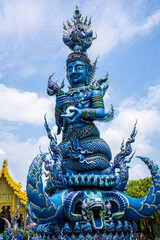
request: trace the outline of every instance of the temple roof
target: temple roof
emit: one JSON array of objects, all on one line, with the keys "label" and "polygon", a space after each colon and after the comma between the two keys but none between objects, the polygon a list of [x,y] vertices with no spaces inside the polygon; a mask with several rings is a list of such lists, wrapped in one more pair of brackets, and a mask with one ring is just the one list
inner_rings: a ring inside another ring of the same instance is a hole
[{"label": "temple roof", "polygon": [[14,194],[18,197],[21,203],[22,204],[26,206],[27,202],[26,189],[25,191],[21,191],[21,190],[22,185],[20,181],[18,184],[11,178],[11,177],[8,171],[7,165],[8,166],[7,160],[4,160],[2,168],[0,172],[0,178],[4,177],[6,180],[8,184],[13,190]]}]

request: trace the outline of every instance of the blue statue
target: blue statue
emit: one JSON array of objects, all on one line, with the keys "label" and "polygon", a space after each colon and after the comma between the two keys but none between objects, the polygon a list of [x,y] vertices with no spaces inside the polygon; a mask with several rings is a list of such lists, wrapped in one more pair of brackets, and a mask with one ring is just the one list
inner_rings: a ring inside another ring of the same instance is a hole
[{"label": "blue statue", "polygon": [[[49,127],[45,115],[45,126],[50,143],[48,152],[37,155],[30,166],[27,179],[28,214],[37,225],[36,231],[42,238],[51,239],[135,239],[136,225],[134,221],[140,219],[150,216],[160,208],[160,174],[159,167],[147,158],[139,157],[150,169],[152,176],[152,185],[147,195],[140,199],[135,199],[125,194],[129,177],[127,163],[130,162],[133,156],[131,144],[135,141],[135,137],[137,133],[136,126],[136,122],[131,134],[126,143],[122,142],[120,151],[114,158],[111,164],[112,156],[110,148],[106,142],[100,138],[100,134],[98,129],[95,124],[95,121],[108,122],[114,118],[114,111],[112,105],[110,112],[106,113],[103,98],[108,88],[108,72],[105,77],[98,80],[94,79],[96,69],[97,59],[92,65],[87,55],[87,49],[91,46],[92,42],[97,36],[93,37],[93,32],[91,28],[91,20],[86,17],[84,21],[77,6],[73,18],[73,25],[68,21],[68,29],[64,24],[64,30],[63,41],[73,52],[68,56],[66,64],[67,77],[69,84],[69,88],[68,92],[63,92],[64,82],[60,86],[52,80],[53,74],[49,77],[47,91],[50,96],[56,95],[55,115],[57,127],[57,134],[62,133],[62,142],[58,144],[56,136],[53,136]],[[46,186],[43,188],[42,175],[45,171],[46,179]],[[115,170],[120,170],[117,174]]]},{"label": "blue statue", "polygon": [[2,217],[2,219],[6,222],[7,226],[6,230],[3,232],[3,239],[6,240],[11,240],[13,236],[11,226],[11,224],[8,219]]}]

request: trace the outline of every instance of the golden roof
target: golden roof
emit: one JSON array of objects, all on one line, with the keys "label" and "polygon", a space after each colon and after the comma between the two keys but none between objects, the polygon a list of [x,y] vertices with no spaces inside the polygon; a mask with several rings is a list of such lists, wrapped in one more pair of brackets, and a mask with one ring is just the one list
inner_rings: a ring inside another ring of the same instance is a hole
[{"label": "golden roof", "polygon": [[7,160],[4,160],[2,168],[0,172],[0,178],[2,178],[2,176],[5,178],[9,186],[13,189],[14,193],[19,199],[21,203],[22,204],[26,206],[27,202],[26,189],[25,191],[21,191],[21,190],[22,185],[20,181],[18,184],[11,178],[11,177],[8,171],[7,165],[8,166]]}]

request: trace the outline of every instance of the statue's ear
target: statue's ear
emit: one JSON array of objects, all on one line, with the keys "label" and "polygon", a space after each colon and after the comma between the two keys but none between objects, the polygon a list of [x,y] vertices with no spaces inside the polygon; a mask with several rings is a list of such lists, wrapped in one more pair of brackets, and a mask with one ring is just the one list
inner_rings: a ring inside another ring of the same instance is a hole
[{"label": "statue's ear", "polygon": [[89,83],[89,79],[91,72],[92,69],[89,65],[86,69],[87,75],[86,82],[87,86]]},{"label": "statue's ear", "polygon": [[92,68],[89,66],[87,68],[87,75],[89,76],[91,73]]}]

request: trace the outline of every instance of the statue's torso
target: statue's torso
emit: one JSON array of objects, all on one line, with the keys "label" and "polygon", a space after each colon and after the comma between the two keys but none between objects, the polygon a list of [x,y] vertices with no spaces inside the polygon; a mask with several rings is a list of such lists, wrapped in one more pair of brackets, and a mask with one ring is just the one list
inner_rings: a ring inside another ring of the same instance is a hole
[{"label": "statue's torso", "polygon": [[[71,91],[67,92],[67,96],[68,100],[72,102],[72,100],[74,105],[74,99],[75,101],[75,107],[80,108],[78,109],[89,108],[91,104],[91,99],[93,90],[89,88],[83,88],[82,90],[76,89],[73,91]],[[76,105],[76,101],[77,99],[77,103]]]},{"label": "statue's torso", "polygon": [[[108,168],[110,159],[111,159],[111,154],[110,149],[106,142],[100,139],[100,134],[97,128],[93,122],[95,120],[79,118],[74,123],[70,123],[66,121],[66,127],[63,133],[63,140],[59,146],[62,152],[63,156],[64,164],[64,168],[72,170],[79,169],[80,172],[86,170],[84,171],[89,171],[95,169],[102,170]],[[79,109],[89,109],[93,108],[92,104],[92,100],[95,95],[101,96],[100,90],[91,88],[92,87],[86,86],[88,87],[73,89],[66,93],[68,101],[72,103],[72,105]],[[76,161],[75,158],[70,151],[73,148],[75,152],[76,150],[73,145],[78,146],[82,152],[78,152],[78,157],[83,156],[87,159],[82,163]],[[94,138],[94,144],[92,143]],[[89,164],[90,160],[92,163]]]},{"label": "statue's torso", "polygon": [[[89,88],[75,89],[73,91],[69,91],[65,94],[67,94],[67,98],[76,108],[81,109],[90,108],[91,106],[91,99],[93,91],[93,90],[88,87]],[[69,128],[70,125],[73,125],[79,127],[83,127],[87,125],[88,125],[88,121],[82,121],[82,119],[77,119],[77,121],[71,124],[72,123],[67,123]]]}]

